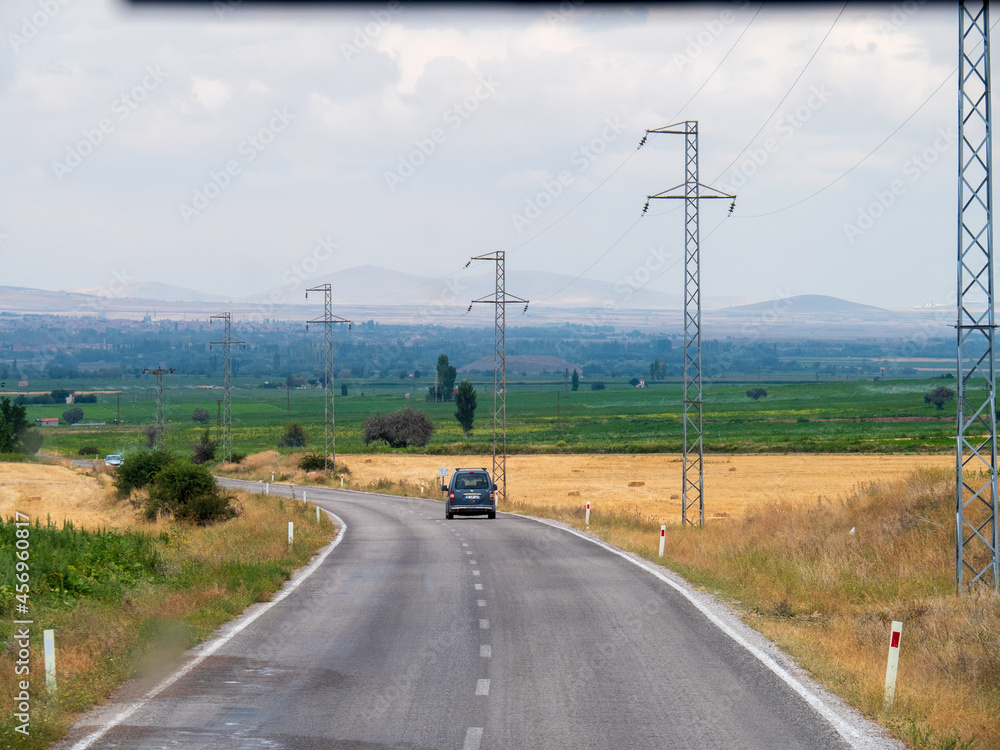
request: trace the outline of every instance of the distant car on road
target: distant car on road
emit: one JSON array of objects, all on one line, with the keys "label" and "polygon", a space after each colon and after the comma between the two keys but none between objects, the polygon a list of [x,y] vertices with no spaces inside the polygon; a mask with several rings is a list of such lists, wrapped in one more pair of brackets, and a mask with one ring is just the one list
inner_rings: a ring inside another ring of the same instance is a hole
[{"label": "distant car on road", "polygon": [[104,460],[106,466],[118,467],[122,465],[124,461],[122,456],[118,454],[108,454]]},{"label": "distant car on road", "polygon": [[449,485],[442,485],[442,491],[448,492],[445,508],[445,516],[449,521],[456,515],[484,515],[493,520],[496,516],[496,487],[487,469],[459,469],[454,470]]}]

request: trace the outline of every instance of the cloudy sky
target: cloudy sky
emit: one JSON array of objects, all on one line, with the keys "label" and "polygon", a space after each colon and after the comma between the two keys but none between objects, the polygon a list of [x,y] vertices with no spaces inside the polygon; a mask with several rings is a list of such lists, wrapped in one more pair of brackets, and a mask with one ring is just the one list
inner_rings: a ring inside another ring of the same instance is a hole
[{"label": "cloudy sky", "polygon": [[641,216],[646,197],[683,183],[684,136],[656,134],[637,150],[644,131],[691,119],[699,122],[701,182],[739,195],[731,218],[727,200],[705,201],[702,208],[702,283],[705,302],[820,293],[887,308],[947,303],[954,298],[955,271],[957,10],[953,5],[928,3],[612,5],[355,5],[259,6],[237,0],[153,6],[106,0],[5,0],[0,6],[0,110],[5,169],[0,172],[1,285],[115,290],[125,281],[157,281],[235,297],[332,278],[341,270],[368,264],[435,278],[456,274],[471,255],[506,249],[508,269],[547,271],[676,293],[682,289],[682,202],[658,200]]}]

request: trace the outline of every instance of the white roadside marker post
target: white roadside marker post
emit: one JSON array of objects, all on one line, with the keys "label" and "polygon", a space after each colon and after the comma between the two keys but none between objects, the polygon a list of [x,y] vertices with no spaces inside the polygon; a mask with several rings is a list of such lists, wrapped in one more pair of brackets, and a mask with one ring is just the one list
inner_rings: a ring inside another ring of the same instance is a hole
[{"label": "white roadside marker post", "polygon": [[342,489],[344,485],[344,476],[342,473],[340,476],[340,483]]},{"label": "white roadside marker post", "polygon": [[289,520],[288,525],[288,544],[290,548],[293,544],[293,522]]},{"label": "white roadside marker post", "polygon": [[590,501],[587,501],[586,506],[586,518],[585,523],[588,528],[590,524],[590,514],[591,506]]},{"label": "white roadside marker post", "polygon": [[318,505],[314,507],[316,507],[316,518],[318,524],[321,520],[320,515],[320,509]]},{"label": "white roadside marker post", "polygon": [[307,499],[307,492],[304,488],[303,490],[303,503],[306,503]]},{"label": "white roadside marker post", "polygon": [[896,685],[902,622],[897,621],[893,621],[892,626],[886,674],[884,704],[885,710],[890,710],[893,704]]},{"label": "white roadside marker post", "polygon": [[56,677],[55,647],[54,638],[54,630],[48,629],[43,631],[43,639],[44,661],[46,680],[46,686],[49,693],[55,693],[57,688]]},{"label": "white roadside marker post", "polygon": [[665,547],[665,532],[666,528],[665,524],[661,526],[659,545],[659,556],[663,558]]}]

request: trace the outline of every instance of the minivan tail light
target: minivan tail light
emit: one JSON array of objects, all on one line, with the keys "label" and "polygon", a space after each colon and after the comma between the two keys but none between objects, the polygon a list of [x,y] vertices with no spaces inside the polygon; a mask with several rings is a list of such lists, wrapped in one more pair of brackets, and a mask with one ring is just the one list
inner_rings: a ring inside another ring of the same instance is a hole
[{"label": "minivan tail light", "polygon": [[455,497],[455,495],[454,491],[450,491],[452,492],[449,492],[449,499],[450,501],[454,501]]},{"label": "minivan tail light", "polygon": [[496,492],[491,490],[490,493],[490,500],[495,503],[496,499]]}]

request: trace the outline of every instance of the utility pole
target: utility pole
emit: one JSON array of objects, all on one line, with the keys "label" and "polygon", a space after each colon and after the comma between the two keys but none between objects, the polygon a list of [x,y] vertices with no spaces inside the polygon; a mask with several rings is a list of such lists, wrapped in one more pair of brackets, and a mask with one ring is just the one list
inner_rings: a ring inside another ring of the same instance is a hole
[{"label": "utility pole", "polygon": [[154,420],[155,438],[154,447],[158,450],[163,450],[164,422],[163,395],[163,375],[175,372],[175,368],[166,368],[160,367],[155,369],[145,368],[142,373],[151,373],[156,377],[157,387],[156,407]]},{"label": "utility pole", "polygon": [[333,340],[333,325],[339,323],[347,323],[350,329],[353,322],[332,313],[332,284],[326,283],[306,290],[306,299],[309,292],[323,291],[324,295],[324,316],[306,322],[307,331],[310,324],[324,323],[325,358],[324,401],[325,416],[324,421],[324,471],[328,473],[335,468],[335,459],[336,453],[335,442],[334,393],[333,383],[334,375]]},{"label": "utility pole", "polygon": [[220,319],[224,321],[224,331],[223,342],[211,342],[210,347],[219,344],[223,345],[224,359],[224,387],[222,417],[222,457],[225,462],[232,462],[232,426],[231,383],[232,370],[231,361],[231,344],[240,344],[245,348],[245,342],[231,339],[231,315],[227,312],[210,316],[210,320]]},{"label": "utility pole", "polygon": [[494,369],[493,396],[493,477],[501,499],[506,501],[506,378],[505,343],[505,306],[510,303],[523,304],[525,312],[530,301],[505,293],[505,251],[496,251],[473,257],[466,265],[466,269],[470,265],[472,260],[485,260],[494,262],[496,270],[496,289],[493,295],[489,295],[472,301],[469,307],[470,312],[474,303],[494,304],[495,314]]},{"label": "utility pole", "polygon": [[682,525],[695,524],[693,517],[696,507],[698,516],[697,525],[704,526],[703,407],[701,340],[700,239],[700,199],[732,199],[730,214],[735,206],[735,196],[722,193],[699,183],[698,121],[687,121],[662,128],[647,131],[640,144],[640,149],[650,134],[681,134],[685,136],[685,180],[683,184],[657,194],[647,196],[643,214],[649,209],[649,201],[656,199],[683,199],[685,203],[684,243],[685,247],[684,335],[683,438],[682,469]]},{"label": "utility pole", "polygon": [[957,385],[956,518],[956,592],[961,595],[980,582],[1000,592],[1000,568],[998,564],[998,485],[994,338],[996,327],[994,317],[992,243],[991,106],[988,2],[961,2],[959,10],[959,131],[958,186]]}]

